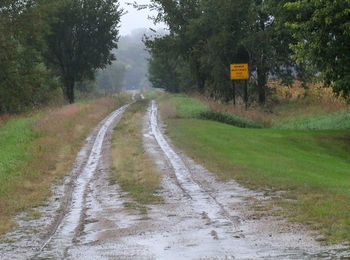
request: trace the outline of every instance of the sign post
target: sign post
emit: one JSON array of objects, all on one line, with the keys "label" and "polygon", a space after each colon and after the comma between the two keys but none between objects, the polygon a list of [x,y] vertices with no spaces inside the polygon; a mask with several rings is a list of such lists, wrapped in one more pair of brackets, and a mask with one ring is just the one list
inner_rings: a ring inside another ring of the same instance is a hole
[{"label": "sign post", "polygon": [[[248,63],[241,63],[239,64],[231,64],[230,69],[231,80],[233,81],[236,80],[243,80],[245,81],[244,92],[244,102],[247,110],[248,106],[248,86],[249,72],[249,68]],[[234,81],[233,84],[234,86]]]}]

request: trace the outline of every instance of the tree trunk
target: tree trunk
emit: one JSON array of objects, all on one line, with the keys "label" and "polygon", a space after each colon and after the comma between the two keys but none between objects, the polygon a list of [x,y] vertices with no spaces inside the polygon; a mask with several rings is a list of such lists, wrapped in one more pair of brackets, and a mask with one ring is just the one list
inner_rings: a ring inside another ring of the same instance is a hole
[{"label": "tree trunk", "polygon": [[266,88],[266,74],[263,68],[259,66],[257,70],[258,81],[258,85],[259,103],[260,105],[264,105],[265,104],[266,96],[265,90]]},{"label": "tree trunk", "polygon": [[248,80],[243,80],[245,81],[244,84],[244,98],[245,108],[247,111],[248,107]]},{"label": "tree trunk", "polygon": [[267,78],[266,71],[264,67],[265,66],[258,66],[257,70],[258,84],[258,97],[259,103],[260,105],[264,105],[266,100],[266,88]]},{"label": "tree trunk", "polygon": [[75,82],[74,78],[69,78],[64,81],[64,88],[65,86],[64,92],[64,96],[67,101],[71,104],[73,104],[75,102],[74,89]]},{"label": "tree trunk", "polygon": [[[258,88],[259,98],[258,100],[260,105],[265,105],[266,97],[266,92],[267,76],[266,61],[266,57],[264,47],[261,51],[260,57],[260,61],[257,67],[257,74]],[[261,13],[260,16],[260,29],[261,31],[265,31],[265,21],[264,17]]]},{"label": "tree trunk", "polygon": [[235,81],[234,80],[230,81],[232,82],[232,96],[233,104],[236,105],[236,88]]},{"label": "tree trunk", "polygon": [[198,76],[197,81],[198,89],[199,93],[204,94],[205,90],[205,80],[204,80]]}]

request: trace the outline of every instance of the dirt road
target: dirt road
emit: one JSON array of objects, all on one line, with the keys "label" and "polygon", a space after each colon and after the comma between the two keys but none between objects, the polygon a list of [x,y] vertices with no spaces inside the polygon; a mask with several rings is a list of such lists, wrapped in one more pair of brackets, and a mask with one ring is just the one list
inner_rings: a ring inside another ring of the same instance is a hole
[{"label": "dirt road", "polygon": [[246,189],[233,181],[223,183],[217,181],[214,175],[176,149],[163,133],[156,103],[152,102],[144,120],[144,146],[155,162],[162,175],[161,189],[158,194],[166,201],[162,204],[148,206],[148,216],[140,215],[139,211],[124,207],[125,203],[132,203],[132,199],[119,188],[118,184],[110,185],[109,180],[109,171],[111,151],[111,131],[127,107],[126,106],[113,113],[96,128],[79,154],[75,168],[62,184],[53,187],[53,195],[47,203],[39,208],[43,216],[37,220],[27,220],[25,213],[17,217],[19,228],[15,231],[4,236],[0,245],[0,259],[258,259],[326,259],[350,255],[349,251],[340,247],[322,247],[312,237],[310,233],[299,226],[290,224],[276,217],[257,217],[248,204],[252,199],[264,201],[265,197],[261,194]]}]

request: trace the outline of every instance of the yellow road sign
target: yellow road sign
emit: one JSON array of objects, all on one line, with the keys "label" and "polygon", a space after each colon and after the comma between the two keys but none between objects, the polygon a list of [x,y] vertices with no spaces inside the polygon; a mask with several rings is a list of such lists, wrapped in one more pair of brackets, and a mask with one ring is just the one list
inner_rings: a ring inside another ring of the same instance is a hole
[{"label": "yellow road sign", "polygon": [[249,77],[249,75],[248,64],[231,64],[230,68],[231,74],[231,80],[239,80],[248,79]]}]

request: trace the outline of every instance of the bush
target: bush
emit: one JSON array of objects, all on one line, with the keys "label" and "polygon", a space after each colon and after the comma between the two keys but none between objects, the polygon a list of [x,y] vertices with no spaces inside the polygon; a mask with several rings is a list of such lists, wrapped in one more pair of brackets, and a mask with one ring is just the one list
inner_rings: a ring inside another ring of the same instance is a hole
[{"label": "bush", "polygon": [[200,113],[198,117],[201,119],[208,120],[217,121],[223,123],[224,123],[242,128],[264,128],[264,124],[248,119],[239,117],[239,116],[226,112],[210,110],[206,111],[204,111]]}]

